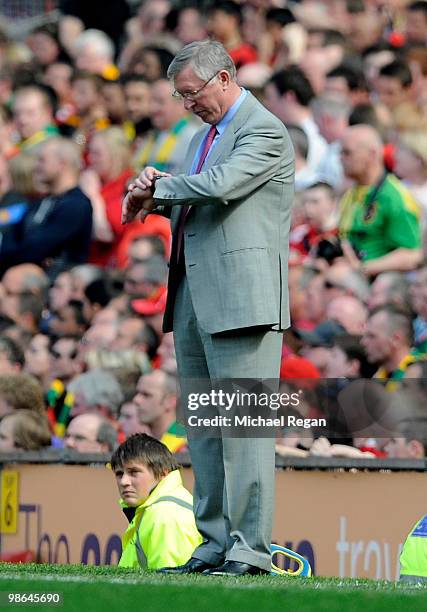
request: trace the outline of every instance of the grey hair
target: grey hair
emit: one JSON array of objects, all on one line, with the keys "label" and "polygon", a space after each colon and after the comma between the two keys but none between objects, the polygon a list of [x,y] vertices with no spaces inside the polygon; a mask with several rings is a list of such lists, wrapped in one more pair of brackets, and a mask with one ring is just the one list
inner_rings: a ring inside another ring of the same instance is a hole
[{"label": "grey hair", "polygon": [[95,281],[103,278],[104,274],[103,270],[99,267],[92,264],[82,264],[73,267],[69,272],[73,279],[78,278],[84,282],[86,286]]},{"label": "grey hair", "polygon": [[347,99],[343,96],[335,95],[329,95],[325,94],[314,98],[310,105],[312,111],[315,116],[320,116],[325,114],[340,119],[346,119],[349,117],[351,110],[351,106]]},{"label": "grey hair", "polygon": [[103,31],[91,28],[84,31],[78,36],[74,44],[74,51],[77,53],[81,52],[85,47],[90,45],[96,49],[97,55],[106,57],[111,60],[114,58],[114,45],[111,39]]},{"label": "grey hair", "polygon": [[350,270],[343,279],[340,280],[340,285],[345,289],[351,291],[354,296],[364,303],[367,301],[369,295],[370,289],[369,284],[364,275],[355,270]]},{"label": "grey hair", "polygon": [[168,79],[174,80],[179,73],[188,65],[191,65],[196,75],[201,79],[206,80],[212,77],[221,70],[227,70],[232,81],[236,81],[236,68],[233,61],[222,44],[216,41],[209,40],[192,42],[179,51],[169,66],[167,73]]},{"label": "grey hair", "polygon": [[78,376],[72,380],[67,389],[75,395],[80,392],[83,396],[88,409],[102,406],[108,408],[111,415],[116,417],[124,398],[121,388],[115,377],[107,371],[100,369],[94,369]]},{"label": "grey hair", "polygon": [[97,442],[101,444],[107,444],[108,448],[108,452],[114,451],[117,445],[117,432],[113,425],[106,419],[102,417],[97,434]]}]

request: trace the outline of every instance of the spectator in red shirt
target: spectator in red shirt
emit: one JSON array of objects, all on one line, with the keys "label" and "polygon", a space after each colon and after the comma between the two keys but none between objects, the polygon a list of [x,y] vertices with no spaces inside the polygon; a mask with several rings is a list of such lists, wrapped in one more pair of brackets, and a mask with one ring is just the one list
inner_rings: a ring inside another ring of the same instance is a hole
[{"label": "spectator in red shirt", "polygon": [[119,127],[112,127],[94,134],[89,145],[89,168],[81,175],[81,186],[91,200],[94,212],[94,233],[95,241],[92,245],[90,261],[101,266],[112,265],[116,264],[116,252],[121,240],[128,229],[121,224],[121,204],[128,182],[134,173],[131,167],[131,157],[130,146],[124,133]]},{"label": "spectator in red shirt", "polygon": [[121,204],[129,181],[134,174],[131,164],[131,148],[125,134],[120,127],[112,127],[94,134],[89,145],[89,168],[82,173],[80,181],[81,186],[92,202],[94,214],[94,234],[95,240],[92,245],[90,261],[100,266],[117,267],[125,268],[127,260],[127,252],[130,242],[137,236],[143,234],[150,234],[159,236],[168,243],[170,234],[169,221],[164,218],[153,215],[142,225],[138,218],[132,224],[122,225],[121,220]]},{"label": "spectator in red shirt", "polygon": [[306,258],[310,254],[315,255],[314,251],[316,246],[323,240],[334,240],[337,234],[337,220],[336,216],[337,204],[335,192],[329,184],[322,182],[317,182],[303,191],[301,195],[301,201],[306,223],[296,226],[292,231],[290,235],[290,251],[298,253],[302,258]]},{"label": "spectator in red shirt", "polygon": [[248,63],[256,62],[258,58],[256,50],[250,45],[246,43],[242,40],[240,28],[243,20],[241,6],[230,0],[224,0],[217,3],[211,8],[207,25],[209,34],[224,45],[235,64],[237,69]]}]

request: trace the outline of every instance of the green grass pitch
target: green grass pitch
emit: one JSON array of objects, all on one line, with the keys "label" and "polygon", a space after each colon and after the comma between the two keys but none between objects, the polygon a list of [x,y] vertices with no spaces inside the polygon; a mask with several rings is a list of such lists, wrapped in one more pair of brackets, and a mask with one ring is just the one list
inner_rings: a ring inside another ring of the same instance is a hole
[{"label": "green grass pitch", "polygon": [[4,602],[3,592],[12,592],[62,593],[63,605],[0,605],[0,610],[32,609],[68,612],[138,612],[246,612],[318,612],[397,612],[407,610],[414,612],[427,610],[427,586],[410,586],[398,583],[355,579],[279,577],[271,576],[235,578],[222,578],[195,576],[163,576],[155,573],[120,569],[115,567],[0,564],[0,600]]}]

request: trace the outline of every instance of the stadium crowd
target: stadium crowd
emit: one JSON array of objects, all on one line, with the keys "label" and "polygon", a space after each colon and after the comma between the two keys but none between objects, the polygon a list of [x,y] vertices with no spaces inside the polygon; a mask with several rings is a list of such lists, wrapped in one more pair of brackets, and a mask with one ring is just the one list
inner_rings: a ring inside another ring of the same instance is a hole
[{"label": "stadium crowd", "polygon": [[59,17],[13,38],[0,26],[0,446],[0,451],[31,450],[52,446],[83,452],[109,452],[135,432],[149,433],[175,452],[186,449],[186,432],[177,418],[176,366],[172,335],[162,333],[171,238],[168,220],[152,214],[145,221],[121,225],[121,203],[130,180],[147,164],[177,174],[185,150],[199,125],[175,96],[165,71],[178,49],[192,41],[211,37],[223,42],[237,66],[239,84],[253,92],[288,128],[296,153],[296,190],[289,250],[289,284],[292,326],[285,334],[281,375],[283,389],[303,389],[298,415],[309,417],[327,416],[328,432],[286,427],[278,436],[276,451],[287,456],[424,457],[427,450],[427,133],[427,4],[425,0],[385,2],[377,0],[262,0],[198,2],[159,0],[103,2],[102,14],[90,2],[58,1]]}]

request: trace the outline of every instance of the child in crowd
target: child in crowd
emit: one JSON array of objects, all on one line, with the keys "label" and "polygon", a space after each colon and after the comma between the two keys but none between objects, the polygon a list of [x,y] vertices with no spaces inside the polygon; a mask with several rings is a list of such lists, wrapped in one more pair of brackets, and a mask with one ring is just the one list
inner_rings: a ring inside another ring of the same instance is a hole
[{"label": "child in crowd", "polygon": [[145,434],[135,434],[122,443],[112,455],[111,466],[115,475],[121,497],[120,502],[124,512],[130,523],[122,539],[122,554],[118,566],[155,570],[164,567],[174,567],[187,562],[195,548],[201,543],[202,538],[197,530],[193,513],[192,496],[183,486],[178,464],[164,444]]}]

